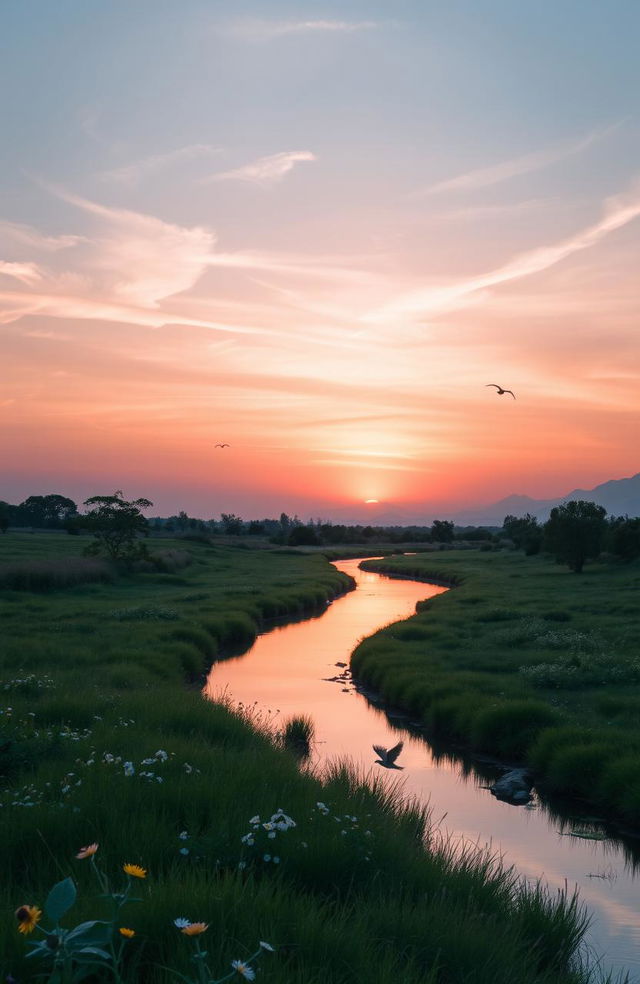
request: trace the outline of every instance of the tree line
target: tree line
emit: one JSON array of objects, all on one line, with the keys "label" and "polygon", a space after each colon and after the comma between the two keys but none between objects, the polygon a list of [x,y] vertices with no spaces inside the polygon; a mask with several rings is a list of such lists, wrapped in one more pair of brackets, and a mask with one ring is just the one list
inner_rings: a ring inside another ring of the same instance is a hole
[{"label": "tree line", "polygon": [[110,495],[93,496],[83,502],[87,512],[81,514],[74,500],[59,494],[33,495],[16,506],[0,500],[0,531],[5,533],[10,526],[44,529],[65,529],[70,533],[90,533],[95,537],[89,552],[106,554],[111,560],[132,559],[146,551],[137,541],[153,532],[200,536],[223,534],[228,536],[253,535],[267,538],[274,544],[292,546],[315,546],[386,543],[430,543],[445,547],[456,542],[477,543],[487,549],[504,544],[504,537],[529,556],[545,551],[578,574],[586,562],[606,552],[623,561],[630,561],[640,556],[640,517],[607,517],[606,509],[590,501],[574,500],[553,508],[548,521],[542,525],[531,513],[521,517],[506,515],[501,529],[482,527],[455,527],[452,521],[434,520],[430,526],[385,527],[368,525],[335,524],[320,520],[302,522],[296,514],[292,517],[283,512],[278,519],[244,521],[234,513],[222,513],[220,519],[201,520],[181,511],[175,516],[147,520],[142,511],[154,505],[149,499],[125,500],[122,491]]}]

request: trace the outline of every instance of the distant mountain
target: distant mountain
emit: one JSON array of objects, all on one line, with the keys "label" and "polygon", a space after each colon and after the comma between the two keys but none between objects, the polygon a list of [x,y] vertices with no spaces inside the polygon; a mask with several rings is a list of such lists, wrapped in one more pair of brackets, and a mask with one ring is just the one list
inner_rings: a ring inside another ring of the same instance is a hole
[{"label": "distant mountain", "polygon": [[569,501],[582,499],[594,502],[605,507],[609,516],[627,515],[636,517],[640,515],[640,472],[632,477],[608,481],[589,490],[577,489],[557,499],[534,499],[525,495],[511,495],[490,505],[461,511],[454,514],[450,517],[458,525],[501,526],[506,515],[523,516],[528,512],[542,522],[546,522],[553,507]]}]

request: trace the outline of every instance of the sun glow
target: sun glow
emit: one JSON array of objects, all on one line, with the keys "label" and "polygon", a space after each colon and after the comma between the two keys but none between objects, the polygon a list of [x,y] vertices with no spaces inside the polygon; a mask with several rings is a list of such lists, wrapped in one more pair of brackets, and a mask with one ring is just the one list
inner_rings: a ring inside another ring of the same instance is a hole
[{"label": "sun glow", "polygon": [[365,504],[374,504],[379,502],[379,500],[374,498],[370,498],[365,500],[364,499]]}]

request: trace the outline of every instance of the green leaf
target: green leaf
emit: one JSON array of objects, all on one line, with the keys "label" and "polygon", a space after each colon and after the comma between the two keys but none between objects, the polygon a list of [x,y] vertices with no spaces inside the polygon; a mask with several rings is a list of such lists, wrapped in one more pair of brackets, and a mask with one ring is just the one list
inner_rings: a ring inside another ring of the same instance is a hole
[{"label": "green leaf", "polygon": [[107,961],[111,960],[111,955],[107,952],[96,946],[86,946],[76,951],[75,957],[81,955],[96,956]]},{"label": "green leaf", "polygon": [[73,929],[69,931],[66,937],[66,942],[76,947],[82,945],[105,944],[109,942],[111,938],[111,924],[101,920],[92,920],[80,924]]},{"label": "green leaf", "polygon": [[44,907],[46,915],[53,923],[57,925],[61,919],[72,906],[76,899],[76,888],[72,879],[68,877],[53,886],[48,896]]}]

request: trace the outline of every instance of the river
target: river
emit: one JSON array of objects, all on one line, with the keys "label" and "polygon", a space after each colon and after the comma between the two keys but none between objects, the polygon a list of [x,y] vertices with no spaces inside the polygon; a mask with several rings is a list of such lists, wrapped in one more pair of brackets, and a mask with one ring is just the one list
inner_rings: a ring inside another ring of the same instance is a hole
[{"label": "river", "polygon": [[[403,716],[386,712],[354,687],[348,672],[350,655],[360,640],[388,624],[412,616],[418,601],[444,592],[443,587],[361,571],[356,560],[336,562],[334,566],[356,578],[357,589],[333,601],[321,616],[284,625],[263,634],[246,654],[214,663],[204,691],[211,700],[224,691],[235,702],[250,705],[277,722],[302,713],[312,716],[315,726],[314,763],[347,757],[363,769],[379,770],[372,744],[389,747],[402,739],[405,744],[397,763],[405,770],[386,772],[394,780],[401,776],[404,790],[429,805],[433,820],[457,842],[488,846],[533,883],[541,878],[552,890],[578,887],[581,898],[592,917],[586,943],[591,959],[599,961],[605,970],[629,971],[632,983],[640,982],[640,909],[636,866],[640,861],[640,841],[616,839],[603,826],[578,824],[579,816],[554,811],[536,795],[527,806],[513,806],[495,799],[485,786],[501,772],[489,763],[471,762],[449,751],[432,748],[411,721]],[[592,840],[571,836],[586,829],[604,840]]]}]

